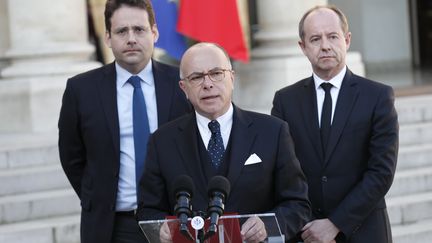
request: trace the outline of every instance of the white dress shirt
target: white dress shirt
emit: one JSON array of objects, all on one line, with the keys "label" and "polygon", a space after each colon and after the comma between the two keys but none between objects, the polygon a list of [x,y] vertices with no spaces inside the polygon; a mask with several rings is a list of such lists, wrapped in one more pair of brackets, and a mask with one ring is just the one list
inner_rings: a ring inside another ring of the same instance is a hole
[{"label": "white dress shirt", "polygon": [[[225,150],[227,146],[230,134],[232,128],[233,118],[233,107],[231,103],[230,106],[227,112],[221,116],[216,119],[220,125],[220,128],[223,141]],[[201,115],[197,112],[195,110],[197,124],[202,140],[204,143],[206,149],[208,148],[208,144],[210,140],[211,136],[211,132],[209,128],[208,129],[208,124],[211,120]]]},{"label": "white dress shirt", "polygon": [[324,90],[320,85],[323,83],[328,82],[332,84],[333,86],[330,91],[330,92],[332,99],[332,108],[331,123],[333,122],[333,118],[337,101],[337,100],[342,83],[344,77],[346,72],[346,65],[337,75],[328,81],[324,80],[320,78],[314,73],[313,72],[313,76],[316,92],[317,97],[318,119],[320,127],[321,125],[321,118],[322,108],[325,96],[325,92]]},{"label": "white dress shirt", "polygon": [[[136,195],[135,162],[135,157],[133,133],[133,110],[132,106],[133,102],[133,95],[134,87],[126,81],[133,75],[116,63],[115,62],[116,72],[117,106],[118,112],[120,139],[120,166],[118,188],[116,207],[116,211],[129,211],[137,208]],[[152,69],[152,63],[151,60],[141,72],[137,74],[143,81],[141,83],[141,87],[144,95],[149,123],[150,133],[154,132],[158,126],[157,111],[155,87]]]}]

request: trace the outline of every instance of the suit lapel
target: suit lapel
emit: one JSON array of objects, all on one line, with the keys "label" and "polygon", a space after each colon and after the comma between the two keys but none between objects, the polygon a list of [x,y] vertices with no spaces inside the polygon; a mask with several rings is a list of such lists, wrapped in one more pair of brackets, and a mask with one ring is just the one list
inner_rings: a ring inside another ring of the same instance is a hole
[{"label": "suit lapel", "polygon": [[318,111],[317,107],[316,94],[313,77],[308,78],[310,79],[305,80],[303,92],[301,95],[301,105],[302,109],[301,109],[304,120],[304,123],[306,127],[306,130],[310,139],[314,149],[321,159],[324,159],[321,142],[320,134],[320,130],[318,120]]},{"label": "suit lapel", "polygon": [[251,119],[247,115],[245,112],[235,106],[234,105],[233,123],[230,137],[231,141],[231,152],[229,164],[229,168],[227,177],[231,184],[231,188],[233,188],[242,171],[245,162],[252,153],[251,149],[256,137],[256,132],[252,129],[253,123]]},{"label": "suit lapel", "polygon": [[171,105],[174,90],[174,86],[170,85],[169,78],[166,74],[161,68],[160,64],[152,60],[152,66],[155,85],[156,101],[157,105],[158,121],[158,125],[164,124],[169,120],[170,108],[170,103]]},{"label": "suit lapel", "polygon": [[103,68],[103,74],[97,82],[97,92],[99,92],[102,106],[113,142],[114,148],[117,158],[119,158],[120,145],[118,113],[117,102],[116,77],[115,65],[112,63]]},{"label": "suit lapel", "polygon": [[333,121],[331,127],[331,131],[326,151],[325,164],[327,164],[329,160],[331,154],[335,148],[338,141],[347,122],[358,96],[357,83],[349,69],[346,74],[343,80],[339,94],[337,100]]},{"label": "suit lapel", "polygon": [[192,176],[195,184],[199,189],[203,195],[207,195],[207,186],[197,186],[199,185],[207,185],[207,181],[205,177],[203,172],[203,168],[201,163],[198,148],[198,142],[200,142],[197,137],[198,131],[197,132],[195,113],[193,112],[188,114],[188,118],[184,120],[184,122],[178,125],[178,134],[175,139],[182,161],[185,167],[188,172],[188,174]]}]

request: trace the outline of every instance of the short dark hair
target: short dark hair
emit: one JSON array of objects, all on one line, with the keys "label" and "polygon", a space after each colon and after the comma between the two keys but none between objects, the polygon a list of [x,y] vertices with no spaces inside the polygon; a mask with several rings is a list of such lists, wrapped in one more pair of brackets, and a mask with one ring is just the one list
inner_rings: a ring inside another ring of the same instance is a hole
[{"label": "short dark hair", "polygon": [[154,26],[156,22],[155,20],[155,16],[153,8],[150,0],[107,0],[105,7],[105,13],[104,11],[105,19],[105,24],[106,30],[109,34],[110,33],[111,27],[111,18],[115,11],[121,7],[122,5],[126,5],[131,7],[135,7],[143,9],[147,11],[150,25]]},{"label": "short dark hair", "polygon": [[327,9],[331,10],[337,14],[339,18],[341,26],[341,28],[345,35],[349,30],[348,21],[345,15],[339,8],[334,5],[319,5],[321,6],[316,6],[308,10],[302,17],[299,23],[299,36],[301,40],[304,40],[305,33],[304,32],[304,22],[308,15],[315,11],[319,9]]}]

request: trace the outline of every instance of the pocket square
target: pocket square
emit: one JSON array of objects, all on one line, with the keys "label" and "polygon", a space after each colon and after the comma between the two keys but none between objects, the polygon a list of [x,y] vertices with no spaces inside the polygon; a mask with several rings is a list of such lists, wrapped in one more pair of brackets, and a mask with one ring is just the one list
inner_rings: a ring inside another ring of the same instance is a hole
[{"label": "pocket square", "polygon": [[254,153],[255,154],[250,155],[250,156],[246,161],[244,165],[249,165],[259,163],[263,162],[262,161],[259,157],[259,156]]}]

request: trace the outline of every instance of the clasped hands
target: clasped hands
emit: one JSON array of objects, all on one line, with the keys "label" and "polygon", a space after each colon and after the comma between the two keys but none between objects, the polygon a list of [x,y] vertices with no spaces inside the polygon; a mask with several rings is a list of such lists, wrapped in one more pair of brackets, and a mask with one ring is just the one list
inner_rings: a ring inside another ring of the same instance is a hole
[{"label": "clasped hands", "polygon": [[339,230],[329,219],[325,218],[326,219],[320,219],[314,220],[305,225],[302,229],[303,233],[302,232],[301,236],[304,241],[304,243],[336,243],[335,238],[339,232]]}]

